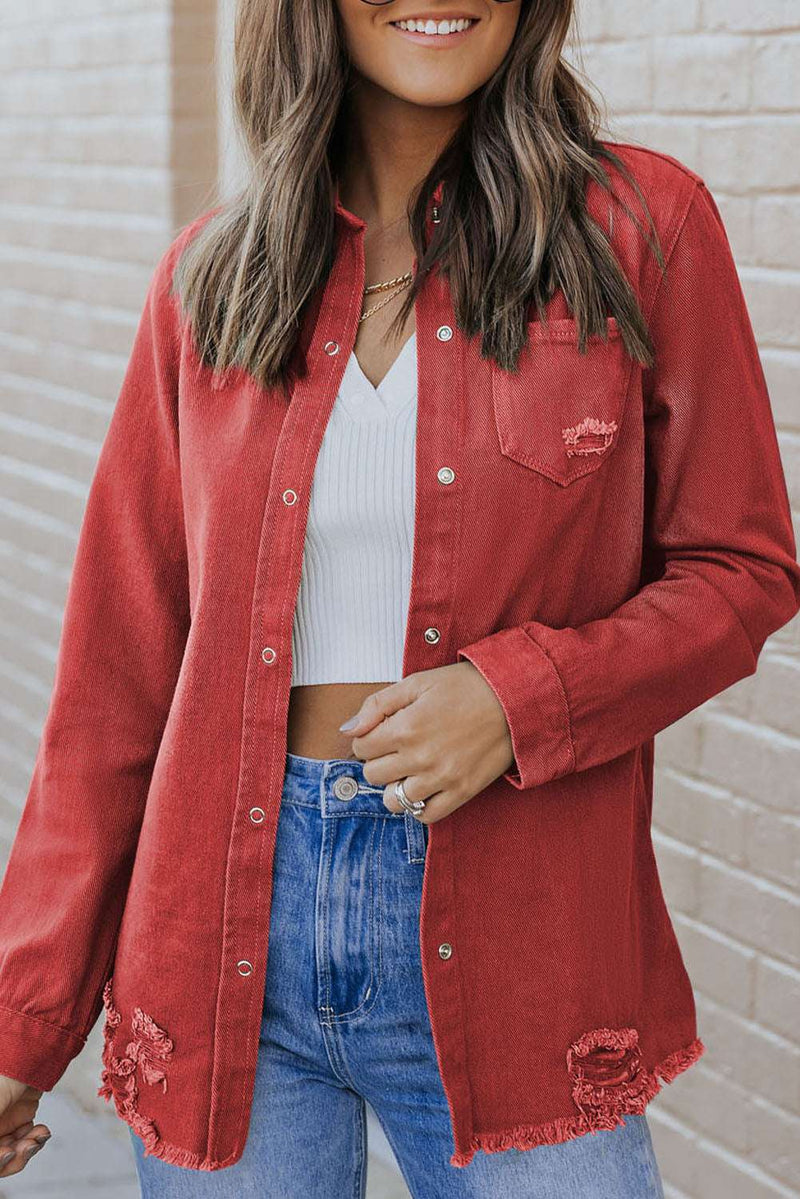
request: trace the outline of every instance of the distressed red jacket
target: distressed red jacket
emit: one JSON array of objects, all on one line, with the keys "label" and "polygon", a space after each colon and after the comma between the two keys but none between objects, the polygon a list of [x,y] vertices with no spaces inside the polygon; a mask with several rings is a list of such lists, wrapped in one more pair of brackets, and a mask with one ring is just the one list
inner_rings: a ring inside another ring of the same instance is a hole
[{"label": "distressed red jacket", "polygon": [[[650,324],[657,360],[646,370],[627,356],[614,318],[582,357],[562,292],[552,296],[547,327],[532,318],[518,375],[496,367],[457,327],[445,280],[434,271],[417,299],[418,380],[415,539],[402,675],[469,658],[496,693],[508,721],[515,758],[511,768],[429,831],[419,928],[426,997],[452,1125],[454,1166],[467,1166],[475,1152],[554,1143],[619,1124],[701,1054],[692,990],[662,893],[651,838],[654,735],[755,669],[762,644],[800,608],[800,572],[768,392],[737,272],[718,209],[702,178],[673,157],[615,142],[648,198],[667,261],[664,272],[623,207],[590,180],[586,202],[611,239]],[[209,213],[181,229],[157,265],[86,505],[68,595],[53,689],[30,786],[0,892],[0,1072],[47,1091],[55,1085],[105,1007],[102,1093],[160,1159],[207,1171],[237,1162],[248,1134],[268,956],[273,854],[285,763],[293,617],[315,459],[356,333],[364,283],[363,222],[335,198],[336,258],[328,280],[306,312],[298,345],[303,363],[288,400],[235,368],[214,388],[170,286],[177,255]],[[611,174],[617,193],[640,212],[635,194],[618,171]]]}]

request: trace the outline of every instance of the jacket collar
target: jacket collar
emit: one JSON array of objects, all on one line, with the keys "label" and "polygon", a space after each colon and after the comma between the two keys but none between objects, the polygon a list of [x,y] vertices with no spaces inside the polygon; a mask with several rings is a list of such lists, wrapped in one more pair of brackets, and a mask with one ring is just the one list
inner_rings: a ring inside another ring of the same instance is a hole
[{"label": "jacket collar", "polygon": [[[366,222],[344,206],[341,201],[338,181],[334,183],[334,209],[336,217],[346,228],[356,231],[366,229]],[[443,188],[443,180],[440,180],[436,185],[428,206],[428,212],[426,218],[426,227],[429,234],[432,221],[432,215],[431,210],[434,203],[440,202]]]}]

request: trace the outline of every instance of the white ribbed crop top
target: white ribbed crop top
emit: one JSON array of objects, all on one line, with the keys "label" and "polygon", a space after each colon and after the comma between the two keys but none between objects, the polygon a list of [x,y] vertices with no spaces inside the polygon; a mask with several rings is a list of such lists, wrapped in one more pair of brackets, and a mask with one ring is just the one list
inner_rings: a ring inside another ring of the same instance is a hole
[{"label": "white ribbed crop top", "polygon": [[352,351],[321,442],[311,489],[302,568],[292,631],[292,685],[344,682],[396,681],[400,679],[410,590],[414,524],[417,369],[416,332],[406,342],[377,389],[367,378]]}]

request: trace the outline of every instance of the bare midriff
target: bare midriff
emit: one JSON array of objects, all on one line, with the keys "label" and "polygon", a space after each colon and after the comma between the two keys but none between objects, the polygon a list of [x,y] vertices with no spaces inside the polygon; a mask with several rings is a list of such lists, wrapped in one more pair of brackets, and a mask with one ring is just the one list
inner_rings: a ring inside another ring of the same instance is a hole
[{"label": "bare midriff", "polygon": [[352,758],[352,734],[339,732],[339,725],[355,714],[363,701],[369,694],[388,685],[385,681],[364,683],[340,683],[293,686],[290,693],[287,747],[290,753],[313,758]]}]

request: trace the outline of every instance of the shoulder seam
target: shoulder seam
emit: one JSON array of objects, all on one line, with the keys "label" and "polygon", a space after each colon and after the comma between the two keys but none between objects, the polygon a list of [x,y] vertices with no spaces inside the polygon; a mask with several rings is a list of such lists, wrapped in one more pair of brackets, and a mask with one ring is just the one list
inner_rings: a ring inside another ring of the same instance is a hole
[{"label": "shoulder seam", "polygon": [[664,266],[653,289],[652,296],[647,308],[646,319],[648,326],[661,285],[666,275],[674,251],[696,198],[702,190],[707,190],[704,181],[698,177],[694,181],[694,186],[685,193],[686,201],[678,212],[669,241],[665,255]]},{"label": "shoulder seam", "polygon": [[159,257],[156,269],[164,272],[171,276],[181,254],[193,236],[222,206],[217,206],[206,210],[179,228],[172,236]]},{"label": "shoulder seam", "polygon": [[183,320],[183,313],[173,287],[175,271],[181,255],[193,236],[218,210],[216,207],[205,211],[179,228],[157,259],[151,279],[151,289],[155,305],[170,304],[177,323],[177,328],[181,327]]},{"label": "shoulder seam", "polygon": [[659,159],[672,165],[688,178],[696,181],[702,181],[700,174],[673,156],[648,146],[630,142],[613,142],[609,144],[631,149],[636,151]]}]

